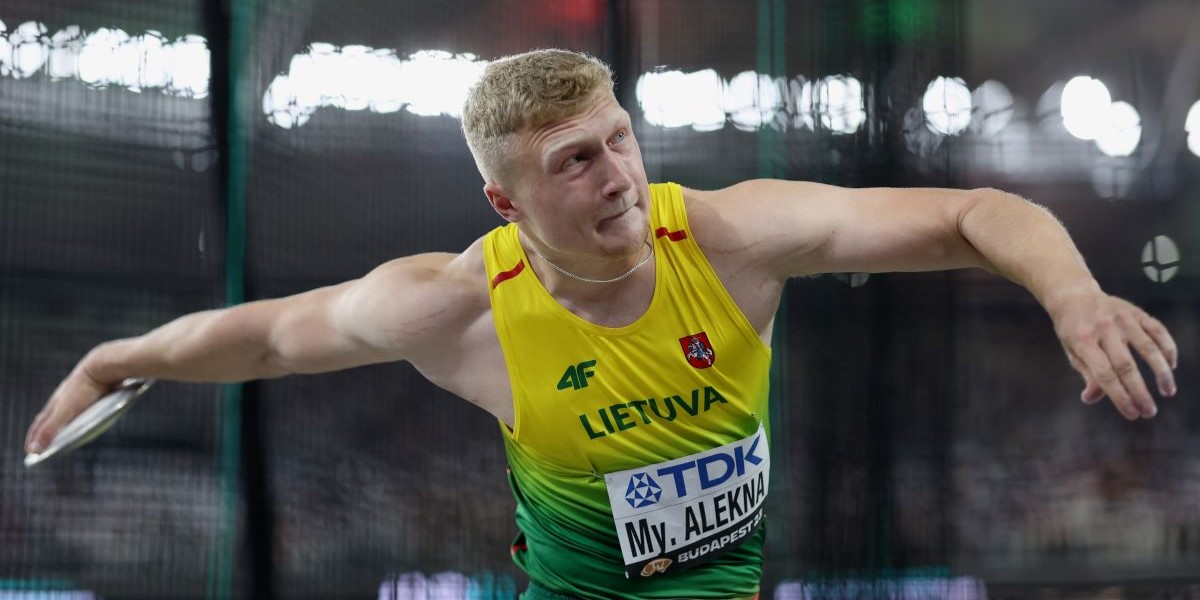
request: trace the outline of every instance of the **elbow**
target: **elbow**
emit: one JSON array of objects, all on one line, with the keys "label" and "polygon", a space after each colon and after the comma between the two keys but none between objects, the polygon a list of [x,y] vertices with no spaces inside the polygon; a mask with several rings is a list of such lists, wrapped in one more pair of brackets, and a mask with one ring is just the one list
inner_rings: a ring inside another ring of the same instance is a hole
[{"label": "elbow", "polygon": [[1010,204],[1014,202],[1027,203],[1029,202],[1016,194],[993,188],[976,188],[966,192],[969,199],[968,206],[968,211],[976,209],[982,206],[994,206],[998,204]]},{"label": "elbow", "polygon": [[971,200],[959,219],[960,232],[969,214],[976,213],[981,215],[981,219],[987,226],[1017,229],[1041,222],[1050,221],[1055,227],[1062,227],[1061,221],[1046,207],[1016,194],[992,188],[980,188],[969,192]]},{"label": "elbow", "polygon": [[1026,210],[1034,210],[1040,213],[1055,218],[1049,209],[1017,194],[993,188],[977,188],[967,191],[971,199],[970,208],[983,204],[993,207],[1003,207],[998,210],[1006,208],[1015,209],[1019,211]]},{"label": "elbow", "polygon": [[1033,206],[1032,204],[1016,195],[992,188],[980,188],[967,191],[966,198],[957,214],[955,223],[958,235],[965,249],[961,262],[962,266],[978,268],[993,274],[1000,274],[1001,270],[988,258],[981,243],[989,232],[999,227],[1005,227],[1013,221],[1013,210],[1018,204]]}]

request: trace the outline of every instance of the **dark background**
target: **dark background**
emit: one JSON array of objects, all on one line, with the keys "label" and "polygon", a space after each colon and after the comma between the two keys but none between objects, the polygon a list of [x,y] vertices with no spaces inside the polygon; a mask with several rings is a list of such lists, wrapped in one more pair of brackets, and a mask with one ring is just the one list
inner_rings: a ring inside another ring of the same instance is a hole
[{"label": "dark background", "polygon": [[[49,590],[87,590],[106,598],[511,598],[526,582],[507,559],[515,529],[497,425],[485,413],[430,385],[405,363],[236,386],[161,384],[113,430],[87,448],[28,472],[21,465],[23,432],[56,384],[88,349],[103,340],[138,334],[179,315],[236,301],[279,296],[360,276],[390,258],[425,251],[459,251],[496,224],[454,116],[346,109],[293,98],[286,117],[267,117],[263,101],[280,75],[294,78],[313,52],[389,52],[402,62],[430,49],[478,62],[538,47],[569,47],[597,54],[615,67],[618,97],[633,115],[650,179],[712,189],[757,176],[802,179],[851,186],[997,187],[1044,203],[1067,225],[1104,288],[1141,304],[1171,328],[1180,346],[1179,393],[1153,421],[1125,422],[1109,404],[1088,408],[1044,312],[1021,288],[981,272],[824,276],[791,282],[776,323],[774,395],[775,460],[763,598],[932,597],[1053,598],[1200,598],[1200,407],[1196,403],[1200,235],[1200,157],[1188,149],[1185,115],[1200,95],[1200,5],[1190,1],[782,0],[455,0],[436,4],[392,1],[4,0],[0,19],[0,599]],[[76,48],[100,28],[207,40],[212,75],[206,89],[97,80],[83,73],[63,77],[23,53]],[[727,118],[715,128],[661,127],[643,114],[636,85],[647,73],[709,69],[726,83],[745,71],[769,78],[747,106],[734,91],[719,99]],[[1064,131],[1054,89],[1077,74],[1096,77],[1141,115],[1141,140],[1130,156],[1113,157]],[[989,79],[1007,86],[1013,101],[975,107],[970,127],[954,136],[933,133],[921,100],[932,79],[957,76],[972,91]],[[798,93],[836,75],[860,81],[862,102],[838,111]],[[1157,236],[1171,237],[1179,256],[1158,256],[1174,276],[1161,284],[1145,273],[1142,249]],[[382,79],[405,98],[428,88],[411,78]],[[820,113],[862,117],[860,126],[841,133]],[[75,40],[54,37],[74,24],[83,32]],[[982,125],[995,117],[1008,120],[997,134]],[[327,78],[315,80],[327,94],[340,89]]]}]

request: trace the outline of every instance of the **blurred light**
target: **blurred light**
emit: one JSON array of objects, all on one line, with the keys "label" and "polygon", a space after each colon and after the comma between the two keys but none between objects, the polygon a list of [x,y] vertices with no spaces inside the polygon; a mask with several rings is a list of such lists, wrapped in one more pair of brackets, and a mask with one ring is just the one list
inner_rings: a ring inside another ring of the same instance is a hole
[{"label": "blurred light", "polygon": [[109,56],[104,59],[108,62],[110,79],[106,82],[110,85],[123,87],[135,92],[141,91],[137,84],[140,70],[140,58],[139,37],[129,36],[126,32],[120,31],[124,38],[122,42],[111,49]]},{"label": "blurred light", "polygon": [[777,117],[781,115],[784,105],[786,93],[783,79],[774,79],[767,75],[759,74],[752,71],[745,71],[734,76],[725,87],[724,106],[729,115],[730,121],[741,131],[754,131],[765,125],[774,123],[778,125]]},{"label": "blurred light", "polygon": [[814,83],[809,91],[811,98],[808,104],[813,107],[815,115],[819,115],[822,126],[838,134],[848,134],[856,132],[865,120],[866,116],[862,94],[862,84],[855,77],[838,75],[825,77]]},{"label": "blurred light", "polygon": [[0,589],[0,600],[96,600],[97,597],[94,592],[88,591],[64,590],[47,590],[34,588],[34,590],[22,591],[24,590],[10,590]]},{"label": "blurred light", "polygon": [[938,577],[911,577],[873,580],[830,580],[810,582],[791,580],[782,581],[775,589],[774,600],[811,600],[840,598],[886,598],[896,600],[924,600],[933,598],[951,600],[986,600],[987,596],[985,582],[971,577],[944,578]]},{"label": "blurred light", "polygon": [[188,34],[176,39],[169,50],[170,72],[170,81],[167,88],[171,93],[184,97],[200,99],[208,97],[211,74],[210,54],[206,38],[193,34]]},{"label": "blurred light", "polygon": [[112,58],[118,48],[128,41],[129,37],[127,33],[119,29],[100,28],[86,36],[77,61],[79,79],[85,83],[98,87],[106,86],[118,81],[123,81],[124,77],[118,64]]},{"label": "blurred light", "polygon": [[814,129],[813,116],[813,110],[811,94],[811,86],[804,76],[798,75],[788,81],[788,87],[785,102],[785,109],[792,117],[791,125],[797,129],[807,128]]},{"label": "blurred light", "polygon": [[132,91],[139,91],[145,88],[161,88],[166,87],[172,78],[171,67],[171,58],[168,44],[164,37],[157,31],[149,31],[144,34],[133,38],[130,45],[135,49],[136,54],[130,57],[137,62],[138,68],[136,80],[126,82],[126,87]]},{"label": "blurred light", "polygon": [[1180,256],[1178,247],[1172,238],[1164,235],[1159,235],[1146,243],[1141,256],[1144,274],[1152,281],[1158,283],[1165,283],[1172,279],[1179,270]]},{"label": "blurred light", "polygon": [[367,110],[377,113],[392,113],[404,108],[414,115],[459,117],[469,88],[480,76],[488,63],[470,54],[455,55],[444,51],[429,50],[416,52],[403,61],[391,50],[352,45],[339,48],[328,43],[313,43],[306,53],[293,56],[287,73],[275,76],[263,96],[262,109],[268,121],[284,129],[302,126],[318,108],[331,107],[352,111]]},{"label": "blurred light", "polygon": [[[49,36],[46,24],[35,21],[24,22],[10,31],[0,20],[0,76],[26,80],[42,73],[53,81],[78,79],[95,87],[121,86],[137,93],[147,88],[168,88],[170,78],[178,80],[174,87],[163,91],[187,97],[204,97],[207,93],[209,70],[206,40],[199,36],[184,36],[172,47],[158,32],[152,31],[133,37],[119,29],[101,28],[87,35],[76,25],[69,25]],[[168,59],[173,49],[181,55],[173,62]]]},{"label": "blurred light", "polygon": [[938,35],[938,26],[946,18],[942,13],[946,9],[932,0],[888,0],[885,10],[862,10],[859,19],[859,25],[865,38],[874,45],[894,43],[898,40],[905,44],[911,44]]},{"label": "blurred light", "polygon": [[[564,23],[579,26],[601,26],[607,9],[604,3],[591,0],[571,0],[566,2],[559,0],[538,3],[538,8],[533,14],[542,27],[551,28],[563,27]],[[540,28],[532,28],[536,31]]]},{"label": "blurred light", "polygon": [[317,103],[307,104],[299,103],[299,95],[300,91],[293,86],[290,78],[286,75],[280,75],[275,77],[264,94],[263,101],[263,110],[267,117],[268,121],[277,126],[287,129],[300,126],[307,122],[317,107]]},{"label": "blurred light", "polygon": [[48,65],[48,73],[52,80],[60,80],[73,79],[78,76],[78,59],[83,47],[83,37],[79,26],[71,25],[55,33],[51,38]]},{"label": "blurred light", "polygon": [[1060,108],[1064,126],[1070,134],[1081,140],[1094,140],[1107,125],[1109,108],[1112,102],[1109,90],[1102,81],[1085,76],[1077,76],[1068,81],[1063,89]]},{"label": "blurred light", "polygon": [[1140,116],[1135,108],[1126,102],[1119,101],[1111,104],[1107,112],[1105,125],[1098,133],[1095,141],[1097,146],[1104,154],[1114,157],[1124,157],[1132,154],[1140,141],[1142,130]]},{"label": "blurred light", "polygon": [[6,35],[2,35],[8,30],[6,26],[2,20],[0,20],[0,76],[7,76],[11,71],[11,58],[12,50],[11,45]]},{"label": "blurred light", "polygon": [[418,572],[402,573],[381,583],[378,596],[380,600],[466,600],[470,580],[465,574],[457,572],[445,572],[427,576]]},{"label": "blurred light", "polygon": [[10,49],[9,63],[12,77],[19,79],[31,77],[44,66],[49,53],[49,40],[46,35],[47,29],[44,24],[34,21],[30,21],[17,26],[8,36]]},{"label": "blurred light", "polygon": [[677,70],[649,72],[639,77],[635,93],[644,118],[650,124],[665,128],[690,126],[697,131],[711,131],[723,128],[726,116],[722,103],[724,84],[716,72],[711,68],[686,74]]},{"label": "blurred light", "polygon": [[486,571],[469,576],[459,572],[449,571],[427,576],[418,572],[411,572],[388,576],[380,585],[378,599],[383,600],[478,600],[496,598],[513,598],[517,596],[516,582],[509,575],[497,575]]},{"label": "blurred light", "polygon": [[972,129],[986,136],[993,136],[999,133],[1011,120],[1014,113],[1014,97],[1008,88],[1002,83],[992,80],[986,80],[971,95],[973,111]]},{"label": "blurred light", "polygon": [[862,84],[851,76],[830,76],[814,82],[807,81],[801,76],[787,80],[749,71],[741,72],[725,83],[715,71],[707,69],[691,73],[661,70],[643,74],[637,81],[636,95],[644,117],[652,125],[667,128],[690,126],[697,131],[712,131],[722,128],[727,120],[740,130],[752,131],[764,126],[817,129],[817,124],[840,135],[857,131],[866,118],[862,95]]},{"label": "blurred light", "polygon": [[133,36],[120,29],[100,28],[84,35],[77,26],[69,26],[51,36],[49,75],[52,80],[75,78],[95,88],[123,87],[135,93],[154,88],[174,96],[198,99],[207,97],[211,72],[207,40],[200,35],[187,34],[170,43],[156,30]]},{"label": "blurred light", "polygon": [[1200,100],[1193,104],[1188,113],[1185,122],[1185,131],[1189,134],[1188,139],[1188,144],[1189,148],[1195,155],[1200,156]]},{"label": "blurred light", "polygon": [[462,108],[471,85],[481,77],[487,61],[477,61],[475,55],[467,54],[457,56],[441,51],[423,51],[410,55],[408,61],[402,62],[399,71],[399,81],[402,85],[403,99],[407,104],[406,110],[410,113],[425,116],[445,115],[460,119]]},{"label": "blurred light", "polygon": [[944,135],[957,135],[967,128],[971,121],[972,98],[970,90],[961,78],[938,77],[927,86],[922,103],[927,125],[931,131]]}]

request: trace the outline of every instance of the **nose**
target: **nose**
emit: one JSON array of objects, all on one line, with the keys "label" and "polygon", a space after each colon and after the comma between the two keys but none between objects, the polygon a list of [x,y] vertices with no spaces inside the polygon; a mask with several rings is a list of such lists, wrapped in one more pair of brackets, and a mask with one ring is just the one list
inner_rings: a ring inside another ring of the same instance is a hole
[{"label": "nose", "polygon": [[608,151],[603,153],[604,170],[603,168],[604,183],[602,192],[605,200],[619,200],[624,197],[634,184],[631,172],[631,167],[628,163],[628,158],[613,151]]}]

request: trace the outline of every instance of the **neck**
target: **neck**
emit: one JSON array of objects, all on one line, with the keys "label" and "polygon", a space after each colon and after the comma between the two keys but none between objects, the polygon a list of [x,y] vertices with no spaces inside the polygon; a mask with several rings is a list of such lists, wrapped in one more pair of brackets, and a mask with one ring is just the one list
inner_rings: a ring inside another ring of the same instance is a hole
[{"label": "neck", "polygon": [[616,289],[625,288],[623,284],[635,279],[641,279],[640,275],[643,271],[652,273],[653,246],[646,237],[643,243],[626,255],[598,258],[588,257],[573,260],[554,250],[539,240],[526,237],[524,241],[530,262],[539,278],[550,292],[581,292],[586,295],[606,296]]}]

